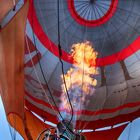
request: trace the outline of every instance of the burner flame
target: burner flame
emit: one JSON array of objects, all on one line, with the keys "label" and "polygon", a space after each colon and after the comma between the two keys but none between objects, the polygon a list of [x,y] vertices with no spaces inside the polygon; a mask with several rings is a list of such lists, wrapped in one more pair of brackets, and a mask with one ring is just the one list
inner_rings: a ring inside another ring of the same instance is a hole
[{"label": "burner flame", "polygon": [[[86,41],[85,43],[79,43],[75,44],[72,46],[71,57],[73,57],[73,67],[70,68],[64,76],[66,85],[71,102],[75,115],[77,115],[80,110],[84,108],[84,105],[86,101],[86,97],[95,93],[95,86],[97,85],[97,81],[94,77],[94,75],[98,74],[98,71],[96,65],[96,60],[98,53],[92,48],[92,44],[90,42]],[[61,97],[60,111],[61,110],[66,116],[64,117],[69,118],[71,117],[68,117],[71,111],[70,105],[68,101],[66,91],[65,85],[63,82],[62,86],[62,90],[63,90]],[[63,75],[61,75],[62,81],[63,79]]]}]

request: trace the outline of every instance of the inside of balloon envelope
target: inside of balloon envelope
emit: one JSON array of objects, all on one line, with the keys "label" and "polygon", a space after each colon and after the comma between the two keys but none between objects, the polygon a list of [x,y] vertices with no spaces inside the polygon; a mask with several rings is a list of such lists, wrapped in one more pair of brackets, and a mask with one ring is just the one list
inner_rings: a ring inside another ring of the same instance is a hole
[{"label": "inside of balloon envelope", "polygon": [[[112,138],[117,139],[128,123],[140,116],[140,65],[140,15],[139,1],[125,0],[60,0],[56,1],[48,0],[19,0],[15,8],[8,12],[5,11],[1,19],[2,19],[0,33],[0,64],[4,67],[0,67],[1,85],[3,92],[2,97],[6,110],[6,114],[12,117],[12,113],[20,117],[24,127],[26,127],[27,137],[31,137],[41,139],[74,139],[78,140],[87,138],[87,140],[96,139],[107,140]],[[29,8],[23,6],[29,1]],[[24,122],[30,122],[30,127]],[[12,8],[12,2],[8,5]],[[29,118],[34,118],[35,122]]]},{"label": "inside of balloon envelope", "polygon": [[[32,56],[36,71],[38,75],[42,85],[47,92],[43,93],[35,87],[39,85],[38,78],[32,68],[32,61],[27,61],[25,70],[26,78],[27,78],[25,82],[28,86],[26,86],[26,106],[43,118],[56,124],[61,123],[65,120],[69,125],[73,125],[74,131],[86,129],[94,130],[106,127],[111,126],[110,131],[114,131],[113,126],[130,121],[131,120],[136,117],[139,111],[139,105],[138,94],[133,94],[134,92],[138,93],[138,87],[133,87],[139,83],[139,70],[135,67],[138,67],[139,47],[140,46],[138,33],[134,33],[134,27],[138,30],[139,20],[133,12],[129,16],[128,11],[133,8],[133,10],[138,9],[136,4],[132,7],[133,1],[128,1],[125,5],[122,0],[98,1],[77,1],[75,0],[61,1],[54,3],[48,0],[46,5],[34,0],[34,7],[33,5],[28,17],[27,28],[27,42],[30,44]],[[57,105],[55,105],[46,85],[47,82]],[[132,21],[133,17],[135,17],[135,26]],[[122,7],[128,10],[122,11]],[[46,96],[50,99],[50,103],[46,97]],[[28,50],[26,53],[28,59]],[[119,127],[119,132],[120,132],[121,127]],[[61,9],[59,11],[57,6]],[[91,135],[95,133],[96,132],[92,132]],[[36,52],[36,47],[38,51]]]}]

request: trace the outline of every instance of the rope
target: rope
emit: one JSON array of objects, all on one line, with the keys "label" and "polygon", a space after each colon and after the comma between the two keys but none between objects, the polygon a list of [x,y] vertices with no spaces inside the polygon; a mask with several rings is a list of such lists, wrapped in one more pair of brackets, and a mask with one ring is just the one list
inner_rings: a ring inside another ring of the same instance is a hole
[{"label": "rope", "polygon": [[62,75],[64,84],[66,90],[67,98],[68,96],[68,101],[70,105],[71,109],[71,114],[72,112],[71,118],[69,122],[69,124],[70,124],[73,118],[74,113],[73,108],[71,103],[70,98],[67,87],[64,75],[64,67],[62,59],[61,61],[62,51],[61,47],[60,43],[61,45],[60,40],[60,31],[59,18],[60,17],[59,13],[60,15],[59,10],[59,0],[57,0],[57,7],[58,17],[57,15],[58,23],[58,42],[59,56],[59,60],[61,64],[62,71]]}]

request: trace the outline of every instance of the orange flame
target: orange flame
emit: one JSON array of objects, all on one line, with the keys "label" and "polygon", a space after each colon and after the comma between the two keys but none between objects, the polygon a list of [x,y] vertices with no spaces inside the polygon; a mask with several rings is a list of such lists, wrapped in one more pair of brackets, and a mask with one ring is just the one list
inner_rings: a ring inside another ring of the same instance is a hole
[{"label": "orange flame", "polygon": [[[77,94],[77,96],[80,96],[80,102],[82,102],[85,100],[85,96],[89,95],[94,93],[93,88],[90,87],[95,87],[97,84],[97,80],[94,78],[92,77],[96,74],[98,74],[98,69],[97,71],[96,64],[97,52],[92,48],[92,44],[90,42],[86,41],[85,43],[78,43],[73,45],[72,47],[72,51],[71,56],[72,56],[74,61],[73,66],[73,68],[70,68],[64,76],[67,88],[71,93],[70,94]],[[66,89],[64,83],[62,85],[63,92],[62,97],[62,101],[63,107],[67,110],[69,110],[69,104],[66,97]],[[72,92],[74,89],[75,88],[80,88],[80,91],[76,91]],[[76,101],[74,97],[71,101],[73,105]],[[81,92],[81,94],[79,93],[76,92]],[[61,78],[63,79],[62,75]],[[74,96],[76,95],[72,95]]]}]

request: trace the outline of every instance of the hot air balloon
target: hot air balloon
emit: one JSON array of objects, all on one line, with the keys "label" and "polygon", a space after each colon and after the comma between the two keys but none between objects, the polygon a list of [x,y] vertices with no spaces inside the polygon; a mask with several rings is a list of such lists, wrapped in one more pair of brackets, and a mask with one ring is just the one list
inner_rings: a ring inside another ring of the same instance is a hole
[{"label": "hot air balloon", "polygon": [[[139,93],[140,89],[140,67],[139,63],[140,51],[140,32],[139,28],[140,24],[140,1],[125,0],[44,0],[21,0],[15,1],[15,5],[3,10],[3,15],[1,15],[0,49],[0,62],[3,67],[0,69],[1,87],[2,91],[1,93],[8,119],[11,125],[17,129],[25,139],[37,139],[42,133],[44,137],[53,136],[57,136],[58,132],[67,139],[66,134],[71,139],[75,139],[79,137],[89,140],[94,139],[103,140],[111,139],[116,140],[128,123],[140,116],[140,97]],[[53,122],[58,127],[52,129],[49,125],[45,124],[45,121]],[[91,131],[87,133],[82,132],[85,129],[90,129]],[[35,114],[44,120],[44,123],[38,119]],[[109,129],[100,131],[103,127],[109,127]],[[81,73],[79,77],[75,71]],[[81,57],[78,61],[76,56]],[[80,82],[76,83],[79,78]],[[80,55],[80,50],[82,50]]]}]

